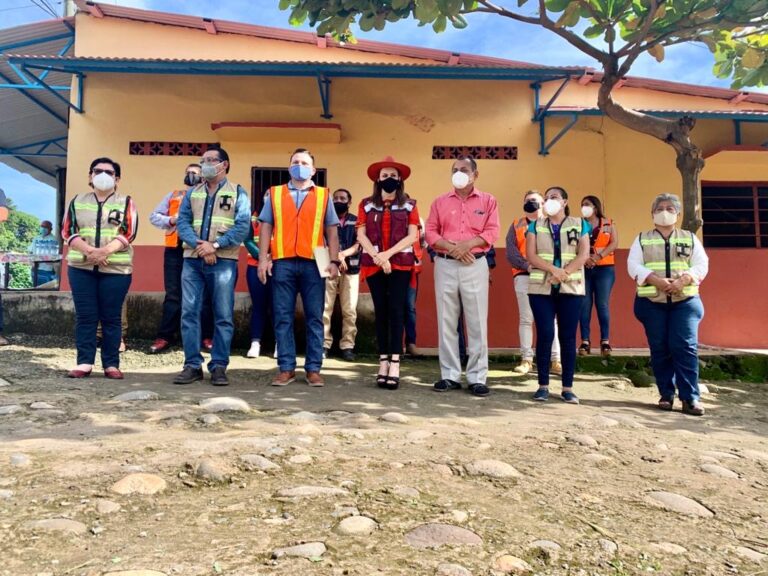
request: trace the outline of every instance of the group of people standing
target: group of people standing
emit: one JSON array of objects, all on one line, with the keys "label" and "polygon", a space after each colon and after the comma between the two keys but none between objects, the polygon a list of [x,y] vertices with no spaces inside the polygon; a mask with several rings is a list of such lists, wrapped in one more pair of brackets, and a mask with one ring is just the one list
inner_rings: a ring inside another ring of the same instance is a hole
[{"label": "group of people standing", "polygon": [[[477,187],[478,167],[473,157],[457,157],[446,180],[448,191],[436,198],[423,225],[415,199],[405,193],[411,167],[390,157],[367,167],[373,191],[352,211],[352,193],[343,188],[332,192],[314,183],[315,161],[309,150],[299,148],[289,157],[289,182],[266,190],[262,210],[252,213],[246,190],[227,179],[230,167],[228,152],[219,147],[206,150],[199,165],[188,166],[184,189],[167,195],[152,215],[153,224],[166,230],[166,293],[161,337],[152,345],[155,353],[169,347],[178,311],[185,361],[173,383],[187,384],[204,379],[201,349],[203,304],[209,300],[214,331],[208,370],[212,385],[227,385],[238,259],[241,243],[248,249],[248,283],[253,302],[250,357],[258,356],[268,308],[272,311],[278,369],[271,385],[284,387],[295,380],[297,366],[294,327],[297,295],[301,294],[306,340],[304,377],[309,386],[323,386],[322,363],[331,346],[330,317],[337,294],[343,303],[341,357],[353,359],[359,281],[367,281],[374,307],[379,366],[375,377],[378,387],[395,391],[400,385],[400,367],[410,296],[417,285],[422,255],[422,236],[434,254],[440,376],[433,389],[439,392],[461,389],[462,363],[457,326],[466,325],[467,349],[465,377],[470,394],[488,396],[488,327],[489,259],[500,230],[497,200]],[[615,276],[614,263],[618,237],[614,222],[604,216],[600,200],[592,195],[582,199],[580,216],[571,216],[566,189],[554,185],[542,195],[530,190],[523,200],[523,216],[512,224],[507,237],[507,257],[512,265],[520,318],[521,363],[514,371],[527,374],[534,364],[532,323],[537,327],[538,388],[533,400],[548,400],[550,373],[562,374],[561,400],[578,405],[579,400],[572,388],[577,354],[591,354],[590,321],[594,304],[600,324],[600,353],[610,355],[608,303]],[[659,409],[672,409],[676,389],[686,413],[703,414],[698,393],[697,328],[703,312],[697,289],[707,272],[707,257],[696,236],[676,228],[681,205],[674,195],[659,195],[651,206],[655,229],[637,236],[629,255],[629,273],[637,283],[635,314],[645,327],[660,395]],[[63,238],[69,244],[68,271],[76,311],[78,364],[68,375],[77,379],[91,375],[96,351],[96,324],[103,324],[102,361],[106,378],[123,378],[119,369],[120,311],[131,280],[133,240],[139,223],[132,198],[119,192],[120,165],[106,157],[92,161],[88,179],[93,190],[72,199],[63,224]],[[575,339],[581,322],[581,345]]]}]

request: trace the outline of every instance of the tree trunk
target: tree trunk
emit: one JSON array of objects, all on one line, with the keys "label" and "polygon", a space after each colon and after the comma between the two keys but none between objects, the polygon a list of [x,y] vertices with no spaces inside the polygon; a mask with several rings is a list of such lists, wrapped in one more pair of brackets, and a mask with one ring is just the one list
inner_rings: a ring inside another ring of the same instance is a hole
[{"label": "tree trunk", "polygon": [[[683,228],[696,233],[702,224],[699,199],[699,176],[705,163],[701,150],[692,142],[690,134],[695,126],[695,119],[688,117],[672,120],[668,120],[627,109],[615,102],[611,93],[619,78],[615,73],[611,73],[611,66],[604,66],[604,74],[598,96],[598,106],[605,115],[620,124],[632,130],[650,135],[674,147],[677,156],[676,164],[682,178]],[[665,192],[659,189],[658,193]]]}]

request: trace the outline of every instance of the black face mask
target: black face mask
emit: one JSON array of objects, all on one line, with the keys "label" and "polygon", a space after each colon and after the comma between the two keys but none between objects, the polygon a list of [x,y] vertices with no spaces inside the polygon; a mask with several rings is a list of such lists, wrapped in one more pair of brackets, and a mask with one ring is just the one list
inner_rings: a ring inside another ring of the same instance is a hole
[{"label": "black face mask", "polygon": [[380,185],[383,190],[388,193],[393,193],[399,188],[400,184],[400,180],[392,177],[389,177],[384,180],[380,181]]},{"label": "black face mask", "polygon": [[333,202],[334,207],[336,214],[340,216],[348,212],[348,210],[349,204],[345,202]]},{"label": "black face mask", "polygon": [[529,200],[524,203],[523,209],[525,213],[532,213],[538,211],[540,207],[539,201],[534,200]]},{"label": "black face mask", "polygon": [[197,185],[200,181],[200,176],[194,173],[187,173],[184,179],[184,183],[188,186],[193,186]]}]

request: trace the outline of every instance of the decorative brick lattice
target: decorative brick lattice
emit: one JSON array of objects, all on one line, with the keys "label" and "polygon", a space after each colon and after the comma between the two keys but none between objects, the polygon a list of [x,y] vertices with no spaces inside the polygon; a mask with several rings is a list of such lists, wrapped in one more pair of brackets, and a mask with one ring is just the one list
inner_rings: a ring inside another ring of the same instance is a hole
[{"label": "decorative brick lattice", "polygon": [[439,160],[455,159],[461,156],[471,156],[477,160],[516,160],[518,157],[518,148],[515,146],[433,146],[432,159]]},{"label": "decorative brick lattice", "polygon": [[129,143],[129,155],[154,156],[200,156],[211,147],[216,145],[216,143],[171,142],[158,141],[135,141]]}]

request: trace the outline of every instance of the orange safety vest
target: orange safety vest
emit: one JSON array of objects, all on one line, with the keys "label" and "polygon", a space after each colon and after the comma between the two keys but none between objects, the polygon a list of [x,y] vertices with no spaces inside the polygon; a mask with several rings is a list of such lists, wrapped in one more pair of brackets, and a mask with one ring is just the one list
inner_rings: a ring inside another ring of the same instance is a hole
[{"label": "orange safety vest", "polygon": [[[527,259],[526,254],[526,238],[529,225],[528,219],[525,216],[513,222],[513,226],[515,230],[517,247],[522,256]],[[528,270],[513,268],[513,277],[524,273],[528,274]]]},{"label": "orange safety vest", "polygon": [[[590,239],[592,242],[592,253],[596,253],[610,244],[613,227],[613,221],[605,217],[605,219],[600,219],[597,230],[592,233]],[[596,265],[598,266],[615,265],[615,257],[613,252],[598,261]]]},{"label": "orange safety vest", "polygon": [[310,259],[314,259],[314,248],[325,246],[324,226],[328,199],[328,192],[327,188],[316,186],[305,198],[300,208],[297,208],[287,185],[270,187],[270,201],[272,205],[274,224],[271,242],[271,255],[273,260],[298,257]]},{"label": "orange safety vest", "polygon": [[[186,193],[186,190],[174,190],[169,201],[168,217],[178,217],[178,215],[181,203]],[[165,233],[165,246],[169,248],[177,248],[179,244],[177,228],[175,226]]]},{"label": "orange safety vest", "polygon": [[[258,219],[258,215],[255,211],[251,217],[252,236],[255,244],[259,247],[259,239],[260,223]],[[249,254],[247,260],[247,266],[258,266],[258,260]]]}]

